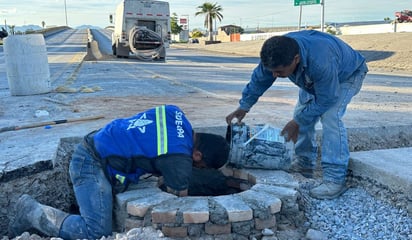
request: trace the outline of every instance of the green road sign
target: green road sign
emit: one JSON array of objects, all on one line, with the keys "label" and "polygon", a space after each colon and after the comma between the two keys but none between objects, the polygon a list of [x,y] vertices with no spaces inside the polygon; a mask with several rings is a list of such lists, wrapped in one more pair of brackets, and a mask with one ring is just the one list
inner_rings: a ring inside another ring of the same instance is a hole
[{"label": "green road sign", "polygon": [[320,1],[322,0],[294,0],[294,6],[307,5],[320,4]]}]

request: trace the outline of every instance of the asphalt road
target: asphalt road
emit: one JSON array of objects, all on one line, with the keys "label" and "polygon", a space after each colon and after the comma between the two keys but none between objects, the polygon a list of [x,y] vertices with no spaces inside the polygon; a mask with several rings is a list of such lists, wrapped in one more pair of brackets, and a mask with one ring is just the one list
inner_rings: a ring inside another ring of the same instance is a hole
[{"label": "asphalt road", "polygon": [[[77,92],[52,92],[46,96],[50,98],[58,97],[68,102],[84,98],[87,99],[105,96],[118,97],[161,97],[187,98],[189,103],[197,95],[208,96],[215,99],[223,99],[233,105],[225,107],[225,113],[217,112],[215,117],[220,118],[230,110],[235,108],[243,88],[248,82],[251,72],[258,62],[259,58],[238,56],[190,49],[168,48],[166,62],[143,62],[132,57],[128,58],[116,58],[110,54],[111,50],[110,30],[93,30],[94,39],[98,42],[103,58],[96,61],[82,61],[87,51],[87,30],[68,30],[46,38],[47,47],[52,84],[53,89],[64,86]],[[412,102],[410,96],[412,92],[412,80],[410,76],[381,75],[371,73],[366,77],[362,92],[354,98],[346,117],[348,126],[360,127],[410,124],[411,114],[410,109]],[[279,124],[283,124],[291,115],[297,94],[297,88],[286,79],[279,79],[264,95],[249,115],[260,121],[271,121],[275,117]],[[23,122],[38,121],[33,112],[40,108],[46,107],[37,100],[45,96],[10,96],[7,80],[4,55],[1,47],[0,52],[0,101],[2,102],[0,127],[9,125],[16,121]],[[66,110],[64,107],[58,111],[49,110],[51,118],[78,116],[72,109]],[[85,94],[79,90],[86,87],[100,90]],[[8,109],[18,109],[17,113]]]}]

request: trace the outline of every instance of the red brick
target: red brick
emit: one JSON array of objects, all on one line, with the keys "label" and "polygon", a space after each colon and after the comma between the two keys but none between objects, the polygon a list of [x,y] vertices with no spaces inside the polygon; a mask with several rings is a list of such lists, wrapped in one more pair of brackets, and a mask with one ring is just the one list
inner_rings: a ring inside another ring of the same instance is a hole
[{"label": "red brick", "polygon": [[231,224],[219,225],[218,224],[206,223],[205,226],[205,231],[206,233],[211,235],[222,234],[227,234],[231,233]]},{"label": "red brick", "polygon": [[163,226],[162,229],[163,234],[167,237],[171,237],[182,238],[189,236],[188,235],[187,227],[171,227]]},{"label": "red brick", "polygon": [[255,227],[257,230],[261,230],[267,228],[272,228],[276,226],[276,218],[273,214],[270,218],[266,219],[255,218]]},{"label": "red brick", "polygon": [[244,171],[246,170],[240,169],[234,169],[233,172],[233,176],[234,178],[238,178],[244,180],[249,180],[249,176],[248,172]]},{"label": "red brick", "polygon": [[152,211],[151,216],[152,214],[152,222],[155,223],[175,223],[176,219],[176,215],[177,211],[176,210],[174,211],[167,211],[163,212],[157,211],[158,212]]},{"label": "red brick", "polygon": [[137,219],[127,218],[125,221],[125,227],[126,231],[128,231],[134,228],[143,227],[143,222],[145,221]]}]

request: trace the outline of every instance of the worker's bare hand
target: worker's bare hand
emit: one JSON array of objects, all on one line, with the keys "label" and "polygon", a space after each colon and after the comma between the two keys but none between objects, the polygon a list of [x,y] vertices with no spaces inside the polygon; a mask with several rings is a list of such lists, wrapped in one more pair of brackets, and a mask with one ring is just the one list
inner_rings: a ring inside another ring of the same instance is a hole
[{"label": "worker's bare hand", "polygon": [[244,118],[247,113],[248,112],[239,108],[237,109],[233,112],[229,114],[226,118],[226,121],[228,125],[230,125],[233,119],[236,118],[237,118],[238,123],[240,123],[243,118]]},{"label": "worker's bare hand", "polygon": [[299,132],[299,126],[294,120],[290,120],[285,126],[281,132],[281,135],[285,137],[286,141],[290,141],[291,139],[295,144],[297,141],[297,140]]}]

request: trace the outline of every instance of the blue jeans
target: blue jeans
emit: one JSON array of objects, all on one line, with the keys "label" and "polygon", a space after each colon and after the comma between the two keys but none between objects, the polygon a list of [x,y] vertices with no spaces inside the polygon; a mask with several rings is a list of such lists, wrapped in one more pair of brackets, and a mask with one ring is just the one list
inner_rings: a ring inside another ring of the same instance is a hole
[{"label": "blue jeans", "polygon": [[112,188],[103,171],[100,162],[94,159],[86,148],[80,143],[73,154],[69,167],[69,171],[74,190],[75,196],[80,209],[80,215],[69,215],[64,221],[61,227],[59,237],[66,239],[98,239],[104,236],[112,235],[112,209],[113,203]]},{"label": "blue jeans", "polygon": [[[351,100],[360,90],[366,74],[366,67],[354,73],[346,82],[340,84],[340,93],[337,103],[310,124],[303,126],[299,126],[299,132],[298,139],[295,146],[295,153],[300,165],[305,168],[315,168],[317,156],[317,145],[315,135],[315,125],[320,120],[322,127],[321,161],[323,172],[323,180],[340,184],[343,184],[346,180],[347,169],[349,160],[349,149],[348,145],[347,132],[342,119],[345,113],[347,106]],[[308,104],[313,100],[314,96],[300,90],[299,99],[295,109],[295,114],[301,111]]]}]

